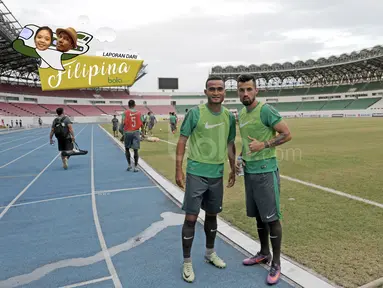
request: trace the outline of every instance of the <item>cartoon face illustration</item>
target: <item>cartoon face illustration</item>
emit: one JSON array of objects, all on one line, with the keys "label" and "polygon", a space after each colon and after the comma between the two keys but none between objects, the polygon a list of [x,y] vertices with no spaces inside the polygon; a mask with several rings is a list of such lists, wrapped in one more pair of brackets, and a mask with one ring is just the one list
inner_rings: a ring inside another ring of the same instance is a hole
[{"label": "cartoon face illustration", "polygon": [[56,49],[61,52],[67,52],[77,46],[77,35],[76,31],[72,28],[67,28],[69,29],[57,29],[56,33],[57,35],[57,40]]},{"label": "cartoon face illustration", "polygon": [[[73,58],[78,55],[82,55],[87,53],[89,49],[89,44],[92,40],[93,36],[88,33],[82,31],[78,32],[73,28],[61,29],[63,28],[57,29],[54,33],[53,31],[52,41],[49,47],[45,50],[41,50],[37,48],[37,44],[35,40],[36,35],[39,30],[46,27],[46,28],[51,29],[48,26],[40,27],[36,25],[30,24],[25,26],[24,26],[17,39],[15,39],[12,45],[14,50],[26,56],[35,58],[39,58],[43,57],[37,52],[54,51],[63,54],[62,60],[68,60]],[[75,44],[73,48],[63,52],[57,49],[57,45],[59,40],[58,33],[62,31],[66,32],[73,39],[74,39],[73,43]]]},{"label": "cartoon face illustration", "polygon": [[34,39],[36,48],[41,51],[48,49],[51,44],[53,40],[53,32],[49,27],[45,26],[40,28],[36,31],[36,33]]}]

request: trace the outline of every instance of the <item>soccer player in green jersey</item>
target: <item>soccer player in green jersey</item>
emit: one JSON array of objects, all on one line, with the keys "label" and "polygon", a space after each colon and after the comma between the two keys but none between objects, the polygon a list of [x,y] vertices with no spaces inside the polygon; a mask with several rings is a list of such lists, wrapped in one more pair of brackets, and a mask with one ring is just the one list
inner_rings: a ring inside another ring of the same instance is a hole
[{"label": "soccer player in green jersey", "polygon": [[[255,100],[258,91],[256,87],[256,80],[254,76],[245,74],[238,77],[237,82],[238,93],[240,100],[245,107],[239,112],[239,127],[242,140],[242,150],[241,154],[243,160],[247,216],[256,218],[258,233],[261,245],[261,249],[255,256],[248,258],[243,261],[243,265],[252,265],[260,263],[271,263],[271,267],[266,280],[268,284],[275,284],[279,281],[281,273],[280,258],[282,232],[282,228],[280,222],[281,216],[279,200],[280,190],[280,186],[279,169],[276,156],[276,147],[291,140],[291,134],[287,125],[279,113],[271,106]],[[273,257],[271,256],[269,248],[269,236],[271,242],[273,253]],[[239,169],[238,163],[235,168]]]},{"label": "soccer player in green jersey", "polygon": [[232,187],[235,182],[235,147],[236,125],[234,115],[222,105],[225,95],[225,84],[221,77],[213,76],[207,79],[204,92],[207,97],[208,103],[197,106],[189,110],[182,124],[176,154],[176,182],[179,187],[184,188],[185,177],[182,166],[186,144],[189,139],[186,175],[186,185],[183,206],[186,215],[182,229],[182,242],[184,262],[182,274],[185,281],[193,282],[195,278],[191,258],[191,251],[197,219],[201,208],[206,212],[204,227],[206,239],[206,250],[205,257],[206,261],[219,268],[225,268],[226,264],[217,254],[214,249],[214,245],[217,231],[217,214],[222,212],[224,163],[228,154],[231,170],[227,187]]},{"label": "soccer player in green jersey", "polygon": [[177,119],[174,112],[171,112],[169,118],[171,119],[169,119],[171,131],[174,134],[176,131],[176,127]]}]

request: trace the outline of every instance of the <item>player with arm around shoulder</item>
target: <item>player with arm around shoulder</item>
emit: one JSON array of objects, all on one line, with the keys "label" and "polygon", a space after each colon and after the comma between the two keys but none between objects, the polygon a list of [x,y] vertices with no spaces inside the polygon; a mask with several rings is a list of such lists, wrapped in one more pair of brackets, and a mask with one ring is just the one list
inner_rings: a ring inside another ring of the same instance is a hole
[{"label": "player with arm around shoulder", "polygon": [[[280,196],[280,179],[275,147],[285,143],[292,139],[290,131],[280,114],[272,106],[263,103],[256,100],[257,90],[254,76],[245,74],[239,76],[237,80],[238,86],[238,93],[240,100],[245,107],[239,112],[239,128],[242,140],[242,150],[241,154],[243,159],[247,217],[256,217],[257,229],[261,245],[261,249],[255,256],[248,258],[243,261],[243,265],[252,265],[262,263],[271,263],[271,267],[266,280],[269,285],[275,284],[279,281],[281,273],[280,256],[281,251],[282,229],[280,222],[281,216],[279,194]],[[273,255],[272,257],[269,248],[269,236],[272,245]],[[239,171],[240,167],[237,163],[236,167]]]},{"label": "player with arm around shoulder", "polygon": [[[215,76],[206,80],[205,94],[208,99],[208,103],[199,105],[188,111],[181,127],[180,135],[176,150],[176,182],[178,186],[185,189],[183,208],[186,214],[182,230],[182,245],[184,262],[182,274],[184,281],[193,282],[195,278],[191,257],[191,250],[195,232],[195,225],[201,208],[206,212],[204,227],[206,239],[206,248],[205,257],[206,261],[219,268],[225,268],[226,264],[217,254],[214,249],[214,245],[217,231],[217,214],[222,211],[222,205],[224,188],[223,183],[224,164],[229,157],[231,170],[227,187],[232,187],[235,182],[235,142],[236,130],[235,119],[231,112],[222,106],[225,94],[225,86],[222,78]],[[186,174],[186,182],[182,165],[187,141],[189,141]]]}]

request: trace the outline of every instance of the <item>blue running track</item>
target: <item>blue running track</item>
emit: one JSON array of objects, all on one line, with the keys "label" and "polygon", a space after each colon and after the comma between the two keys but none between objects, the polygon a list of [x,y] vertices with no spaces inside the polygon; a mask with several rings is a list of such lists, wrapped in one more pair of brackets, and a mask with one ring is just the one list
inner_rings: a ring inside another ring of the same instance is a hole
[{"label": "blue running track", "polygon": [[[218,269],[203,261],[205,238],[202,224],[198,224],[192,250],[193,264],[196,277],[195,282],[191,284],[184,282],[181,274],[182,260],[181,229],[183,221],[183,211],[164,194],[157,184],[142,171],[135,173],[126,171],[127,165],[124,153],[97,124],[75,124],[76,140],[81,148],[89,151],[88,155],[69,158],[69,170],[64,170],[56,145],[49,145],[49,129],[43,128],[0,135],[0,287],[120,287],[168,287],[268,287],[265,283],[267,270],[260,266],[246,267],[241,264],[245,255],[220,238],[216,240],[217,253],[227,262],[227,269]],[[293,287],[282,279],[276,287]]]}]

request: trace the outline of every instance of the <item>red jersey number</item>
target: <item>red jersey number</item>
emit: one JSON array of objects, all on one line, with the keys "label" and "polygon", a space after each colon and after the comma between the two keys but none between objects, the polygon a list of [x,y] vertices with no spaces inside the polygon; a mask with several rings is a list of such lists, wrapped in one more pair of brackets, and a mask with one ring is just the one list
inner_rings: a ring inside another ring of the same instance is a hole
[{"label": "red jersey number", "polygon": [[127,131],[133,131],[137,130],[142,126],[141,117],[141,113],[138,111],[133,112],[128,110],[125,115],[124,130]]}]

